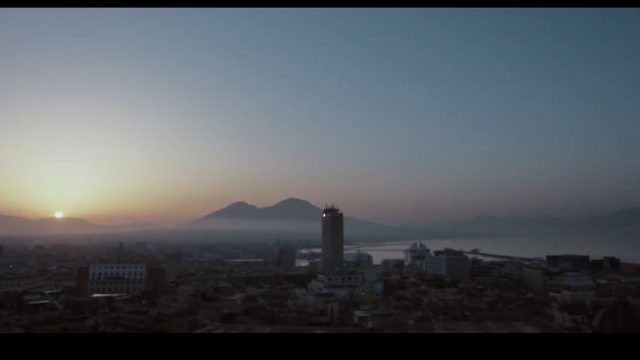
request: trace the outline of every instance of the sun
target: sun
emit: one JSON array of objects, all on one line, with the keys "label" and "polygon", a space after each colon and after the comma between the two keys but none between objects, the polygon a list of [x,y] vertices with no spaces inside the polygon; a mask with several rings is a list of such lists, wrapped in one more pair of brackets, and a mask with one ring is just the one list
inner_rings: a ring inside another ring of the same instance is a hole
[{"label": "sun", "polygon": [[57,211],[54,213],[54,217],[57,219],[62,219],[64,216],[64,212],[62,211]]}]

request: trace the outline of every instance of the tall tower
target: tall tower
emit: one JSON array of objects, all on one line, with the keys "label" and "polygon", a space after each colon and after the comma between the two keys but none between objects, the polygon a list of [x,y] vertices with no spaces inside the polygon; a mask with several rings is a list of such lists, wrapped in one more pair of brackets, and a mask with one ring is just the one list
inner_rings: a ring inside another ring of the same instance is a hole
[{"label": "tall tower", "polygon": [[344,237],[343,215],[341,211],[333,206],[324,208],[322,216],[322,243],[321,264],[323,272],[332,272],[341,269],[343,265]]}]

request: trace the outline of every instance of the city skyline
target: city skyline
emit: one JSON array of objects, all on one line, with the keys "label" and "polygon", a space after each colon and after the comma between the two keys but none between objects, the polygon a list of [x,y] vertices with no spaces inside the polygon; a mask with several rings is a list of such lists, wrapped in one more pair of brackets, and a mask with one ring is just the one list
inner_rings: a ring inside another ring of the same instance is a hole
[{"label": "city skyline", "polygon": [[640,126],[636,104],[640,101],[640,49],[634,44],[640,33],[640,12],[636,9],[242,9],[54,9],[6,9],[0,12],[0,47],[5,55],[1,59],[0,140],[0,214],[33,218],[53,217],[55,212],[101,224],[144,222],[175,224],[198,217],[240,200],[264,207],[293,196],[318,205],[334,202],[352,216],[390,224],[460,219],[478,215],[532,215],[577,216],[603,213],[640,205]]}]

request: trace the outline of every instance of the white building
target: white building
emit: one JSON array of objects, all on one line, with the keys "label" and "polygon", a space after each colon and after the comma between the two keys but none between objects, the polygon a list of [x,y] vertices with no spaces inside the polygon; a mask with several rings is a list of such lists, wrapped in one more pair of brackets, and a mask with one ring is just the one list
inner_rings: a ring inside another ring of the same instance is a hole
[{"label": "white building", "polygon": [[362,273],[353,271],[354,272],[338,272],[331,274],[318,274],[316,278],[311,281],[308,286],[309,292],[313,294],[333,294],[338,297],[343,298],[348,298],[362,291],[364,287],[364,277]]},{"label": "white building", "polygon": [[415,242],[411,245],[409,249],[405,250],[405,263],[408,265],[414,265],[419,267],[423,267],[428,257],[432,256],[431,251],[422,243]]},{"label": "white building", "polygon": [[373,257],[369,254],[359,250],[356,252],[345,252],[343,256],[344,256],[344,261],[346,265],[353,267],[367,267],[373,265]]},{"label": "white building", "polygon": [[145,264],[91,264],[89,267],[89,290],[91,294],[134,294],[142,292],[145,286],[146,268]]},{"label": "white building", "polygon": [[589,304],[596,299],[596,294],[593,290],[583,289],[578,289],[570,290],[565,289],[558,291],[549,291],[549,299],[558,303],[562,305],[577,304]]},{"label": "white building", "polygon": [[551,289],[549,295],[550,300],[556,301],[560,304],[590,304],[596,297],[595,290],[594,292],[595,285],[594,281],[589,276],[579,273],[569,272],[571,273],[565,273],[550,282]]},{"label": "white building", "polygon": [[554,279],[549,284],[554,287],[569,288],[594,288],[595,284],[591,277],[581,273],[573,272],[567,272]]},{"label": "white building", "polygon": [[318,274],[316,278],[311,281],[308,286],[308,292],[312,294],[333,294],[338,297],[345,298],[351,297],[357,294],[371,294],[379,296],[383,296],[383,285],[382,274],[383,272],[381,267],[369,267],[358,270],[350,271],[345,271],[329,274]]}]

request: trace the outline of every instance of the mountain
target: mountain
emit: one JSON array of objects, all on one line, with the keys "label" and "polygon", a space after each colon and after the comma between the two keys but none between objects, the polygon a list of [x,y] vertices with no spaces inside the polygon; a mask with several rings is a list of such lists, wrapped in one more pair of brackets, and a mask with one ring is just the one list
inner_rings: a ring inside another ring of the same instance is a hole
[{"label": "mountain", "polygon": [[[563,236],[567,235],[576,236],[623,236],[627,237],[640,236],[640,206],[602,215],[572,218],[551,217],[547,216],[542,217],[511,217],[479,216],[466,220],[454,222],[444,222],[426,225],[422,226],[422,235],[429,237],[483,237],[516,236]],[[416,229],[417,225],[411,224],[412,228]]]},{"label": "mountain", "polygon": [[318,220],[321,216],[322,210],[309,202],[304,200],[293,198],[288,198],[273,205],[262,209],[264,216],[268,218],[282,219]]},{"label": "mountain", "polygon": [[[419,238],[463,238],[486,237],[541,236],[569,236],[611,238],[625,238],[633,240],[640,238],[640,207],[633,207],[606,214],[572,218],[552,217],[548,216],[530,217],[516,216],[512,217],[478,216],[461,221],[424,224],[412,223],[405,226],[391,226],[345,216],[345,235],[347,241],[388,240]],[[322,209],[304,200],[293,198],[289,198],[270,206],[260,208],[245,202],[238,202],[171,230],[180,233],[182,237],[198,236],[203,238],[223,236],[224,231],[238,237],[260,238],[267,234],[272,238],[283,237],[302,237],[317,238],[321,230],[320,222]],[[49,235],[130,232],[157,229],[153,224],[133,224],[122,226],[103,226],[92,223],[84,219],[72,218],[55,219],[49,218],[34,220],[20,217],[0,215],[0,236]]]},{"label": "mountain", "polygon": [[68,233],[89,233],[102,231],[110,229],[106,227],[90,223],[90,222],[84,219],[76,218],[65,218],[59,219],[51,217],[50,218],[38,219],[36,222],[44,233],[55,233],[59,234]]},{"label": "mountain", "polygon": [[640,237],[640,207],[634,207],[632,208],[624,209],[611,214],[588,217],[583,220],[582,225],[587,230],[596,233],[600,233],[618,236],[619,235],[627,235]]},{"label": "mountain", "polygon": [[[244,202],[236,202],[224,208],[204,216],[184,225],[189,228],[231,231],[235,230],[273,232],[288,232],[320,234],[322,209],[305,200],[294,198],[288,198],[270,206],[259,208]],[[411,232],[405,229],[367,221],[351,217],[345,216],[345,236],[387,238],[407,237]]]},{"label": "mountain", "polygon": [[26,218],[16,217],[12,216],[0,215],[0,235],[11,235],[24,234],[36,228],[34,221]]},{"label": "mountain", "polygon": [[207,215],[195,221],[215,219],[230,218],[255,219],[271,219],[294,220],[316,220],[321,216],[322,210],[307,201],[294,198],[288,198],[268,207],[260,208],[242,201],[233,203],[224,208]]},{"label": "mountain", "polygon": [[589,224],[595,226],[610,227],[636,227],[640,226],[640,207],[634,207],[632,208],[624,209],[611,214],[598,216],[589,217],[584,220]]},{"label": "mountain", "polygon": [[259,218],[260,209],[243,201],[239,201],[229,205],[224,208],[207,215],[198,220],[203,220],[219,218],[232,218],[236,217],[241,218]]},{"label": "mountain", "polygon": [[84,219],[74,218],[64,218],[60,219],[52,218],[46,218],[37,220],[33,220],[26,218],[0,215],[0,236],[34,235],[68,234],[91,233],[103,232],[114,229],[107,227],[93,224]]}]

